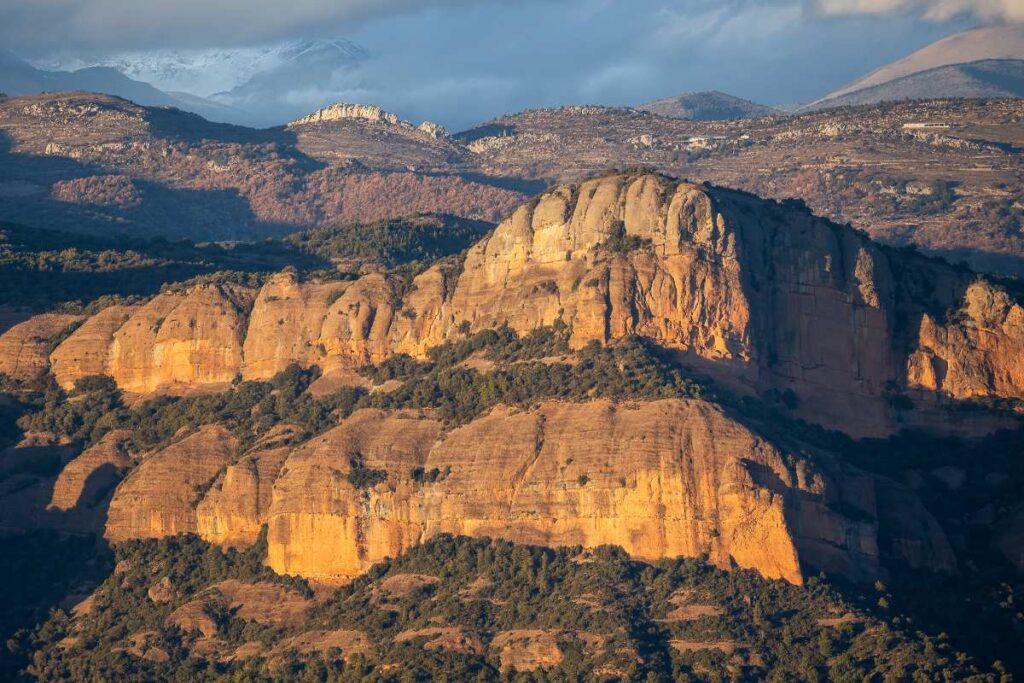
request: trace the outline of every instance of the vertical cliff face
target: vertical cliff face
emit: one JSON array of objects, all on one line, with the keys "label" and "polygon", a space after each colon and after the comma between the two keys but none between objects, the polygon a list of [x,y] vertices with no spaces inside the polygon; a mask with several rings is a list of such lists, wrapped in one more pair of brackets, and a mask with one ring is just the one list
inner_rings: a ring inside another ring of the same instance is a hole
[{"label": "vertical cliff face", "polygon": [[1024,393],[1024,309],[1006,293],[983,281],[975,281],[968,286],[960,310],[950,311],[946,320],[937,320],[935,316],[926,314],[921,317],[918,333],[918,348],[908,359],[907,370],[908,386],[928,394],[936,394],[958,399],[969,399],[983,397],[1020,398]]},{"label": "vertical cliff face", "polygon": [[226,466],[234,460],[237,443],[233,435],[221,426],[213,425],[204,428],[157,452],[143,456],[142,461],[118,487],[109,506],[105,536],[112,543],[131,539],[155,538],[199,531],[195,506],[201,496],[196,487],[205,487]]},{"label": "vertical cliff face", "polygon": [[243,349],[243,377],[248,380],[261,380],[270,378],[293,361],[309,366],[322,362],[328,353],[321,341],[322,332],[332,306],[351,284],[347,282],[300,285],[294,273],[281,273],[271,278],[258,293],[251,313]]},{"label": "vertical cliff face", "polygon": [[[327,581],[342,581],[362,572],[372,563],[388,556],[394,557],[420,541],[423,531],[416,486],[410,479],[411,470],[424,462],[441,429],[439,422],[410,413],[387,414],[380,411],[361,411],[331,431],[303,445],[289,456],[275,485],[268,517],[268,565],[281,573],[295,573]],[[387,470],[393,483],[385,487],[361,488],[348,479],[353,467]]]},{"label": "vertical cliff face", "polygon": [[[638,334],[676,352],[683,361],[742,394],[785,396],[794,415],[857,436],[885,436],[905,424],[950,425],[933,411],[961,400],[990,397],[1024,400],[1024,367],[1016,359],[1024,343],[1021,307],[1003,289],[941,264],[882,248],[851,229],[816,218],[798,206],[765,202],[750,195],[643,174],[615,174],[553,189],[518,210],[469,251],[461,268],[440,264],[419,275],[410,287],[395,277],[372,273],[352,282],[297,282],[293,274],[276,275],[258,293],[230,287],[200,286],[185,294],[162,294],[135,311],[116,330],[118,312],[106,312],[88,322],[53,352],[51,363],[63,385],[101,367],[130,392],[191,391],[223,387],[234,378],[266,379],[292,362],[320,366],[327,373],[351,369],[401,352],[422,358],[430,348],[472,332],[507,324],[521,334],[558,321],[568,324],[574,348]],[[910,419],[894,407],[895,395],[904,393],[932,411],[928,419]],[[15,328],[0,338],[8,340],[3,362],[14,368],[23,346]]]},{"label": "vertical cliff face", "polygon": [[279,475],[281,468],[291,449],[282,448],[257,448],[226,467],[196,507],[197,533],[206,540],[224,547],[242,548],[251,546],[257,541],[262,525],[266,523],[272,498],[273,486]]},{"label": "vertical cliff face", "polygon": [[43,373],[48,369],[48,354],[51,343],[71,326],[79,322],[83,317],[63,314],[41,314],[13,326],[0,336],[0,373],[16,380],[30,380]]},{"label": "vertical cliff face", "polygon": [[50,371],[62,388],[71,389],[79,379],[89,376],[109,374],[109,357],[115,334],[132,316],[139,307],[115,305],[107,308],[86,320],[62,343],[50,355]]},{"label": "vertical cliff face", "polygon": [[242,369],[242,346],[251,293],[242,289],[204,284],[184,294],[161,294],[137,311],[115,332],[109,355],[109,373],[123,390],[138,393],[148,393],[198,387],[222,388],[235,379]]},{"label": "vertical cliff face", "polygon": [[65,512],[100,508],[120,480],[122,473],[135,461],[128,449],[131,434],[124,430],[116,430],[107,434],[95,444],[70,461],[61,471],[54,484],[48,509]]},{"label": "vertical cliff face", "polygon": [[[230,546],[238,529],[250,544],[260,523],[268,523],[268,564],[277,571],[334,583],[345,582],[385,557],[392,557],[438,533],[497,537],[523,543],[595,546],[612,543],[643,559],[707,554],[717,564],[755,569],[764,575],[800,583],[807,569],[821,569],[857,579],[874,578],[882,553],[911,558],[917,565],[945,571],[955,564],[943,534],[923,509],[903,506],[906,522],[880,532],[879,486],[913,499],[909,491],[826,459],[820,465],[778,450],[706,402],[671,400],[620,407],[604,401],[585,404],[547,403],[528,413],[504,408],[443,435],[439,422],[422,413],[363,410],[323,435],[293,450],[280,468],[268,511],[252,504],[263,485],[262,470],[257,484],[250,462],[240,484],[229,484],[227,473],[199,505],[201,535]],[[352,470],[380,472],[383,481],[364,485]],[[838,511],[857,510],[855,519]],[[219,520],[204,527],[203,518]]]}]

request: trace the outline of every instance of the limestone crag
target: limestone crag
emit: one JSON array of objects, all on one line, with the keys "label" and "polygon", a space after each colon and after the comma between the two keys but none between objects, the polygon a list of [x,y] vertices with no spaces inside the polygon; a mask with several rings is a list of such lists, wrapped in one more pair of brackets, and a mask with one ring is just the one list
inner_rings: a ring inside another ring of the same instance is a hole
[{"label": "limestone crag", "polygon": [[301,126],[301,125],[351,119],[358,119],[395,125],[401,122],[398,116],[392,113],[384,111],[381,107],[374,105],[353,104],[345,103],[336,103],[289,123],[287,127]]},{"label": "limestone crag", "polygon": [[[370,273],[353,282],[299,282],[287,272],[274,277],[258,292],[204,285],[184,294],[162,294],[134,312],[112,336],[105,369],[125,391],[138,392],[207,390],[224,386],[239,374],[248,379],[265,379],[294,361],[340,373],[400,352],[423,358],[430,348],[470,333],[506,323],[521,334],[560,320],[569,326],[573,348],[639,334],[677,353],[680,360],[742,395],[787,396],[786,406],[798,417],[857,436],[884,436],[908,425],[931,429],[991,429],[999,424],[944,420],[942,411],[961,400],[984,398],[1024,399],[1024,371],[1018,359],[1024,344],[1021,307],[1001,287],[942,263],[882,247],[856,231],[816,218],[798,205],[769,203],[750,195],[644,174],[615,174],[555,188],[522,207],[470,250],[460,268],[439,264],[416,277],[411,288],[392,275]],[[101,349],[79,363],[80,349],[105,336],[115,313],[73,333],[53,354],[54,367],[65,386],[74,379],[76,362],[91,372],[100,365]],[[903,393],[920,409],[908,412],[897,398]]]},{"label": "limestone crag", "polygon": [[[446,434],[428,412],[362,410],[327,433],[291,450],[281,466],[279,452],[265,451],[266,467],[258,459],[231,466],[198,505],[200,535],[224,545],[243,546],[255,542],[260,524],[268,523],[268,564],[280,573],[297,574],[330,583],[343,583],[385,557],[392,557],[438,533],[497,537],[524,543],[595,546],[613,543],[642,559],[708,554],[715,564],[755,569],[766,576],[800,582],[808,569],[822,569],[860,580],[877,576],[880,556],[906,557],[901,548],[913,548],[918,566],[949,571],[955,563],[941,531],[923,509],[906,507],[903,527],[882,530],[877,502],[880,487],[893,487],[908,498],[913,494],[825,458],[820,465],[777,449],[706,402],[667,400],[622,407],[605,401],[582,404],[546,403],[528,412],[503,408]],[[355,467],[386,471],[385,482],[360,489],[348,475]],[[269,508],[261,508],[262,490],[278,466]],[[121,530],[126,526],[112,515],[111,523]],[[837,510],[857,510],[853,519]]]}]

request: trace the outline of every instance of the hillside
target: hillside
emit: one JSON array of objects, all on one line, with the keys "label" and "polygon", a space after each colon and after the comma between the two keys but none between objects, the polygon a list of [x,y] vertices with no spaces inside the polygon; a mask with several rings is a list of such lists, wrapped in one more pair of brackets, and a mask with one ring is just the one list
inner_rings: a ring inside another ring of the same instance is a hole
[{"label": "hillside", "polygon": [[[523,198],[523,194],[484,180],[470,180],[457,174],[445,143],[415,129],[409,134],[359,120],[346,129],[348,137],[334,137],[356,153],[321,152],[316,142],[320,127],[258,130],[210,122],[178,110],[146,108],[113,97],[78,93],[0,99],[0,218],[29,226],[77,231],[103,236],[126,234],[207,240],[263,239],[337,221],[372,221],[422,212],[457,213],[473,219],[495,220]],[[402,133],[408,144],[399,145],[397,133]]]},{"label": "hillside", "polygon": [[768,106],[762,105],[717,91],[688,93],[655,101],[639,106],[638,109],[667,117],[701,121],[708,121],[753,118],[776,115],[780,113]]},{"label": "hillside", "polygon": [[[775,199],[801,198],[816,212],[842,223],[850,223],[889,244],[916,246],[954,261],[966,260],[974,269],[1022,274],[1019,197],[1024,190],[1018,178],[1024,134],[1020,121],[1024,106],[1019,100],[977,101],[941,100],[844,108],[790,117],[711,122],[676,120],[627,109],[579,107],[530,111],[504,117],[457,136],[474,152],[477,165],[488,174],[551,177],[569,181],[611,167],[643,165],[679,176],[737,188]],[[926,131],[907,126],[922,122],[938,122],[946,127]]]},{"label": "hillside", "polygon": [[812,108],[824,108],[863,105],[905,100],[924,100],[938,98],[1024,98],[1024,60],[985,60],[976,62],[944,66],[921,71],[874,86],[861,88],[845,94],[827,98],[815,103]]},{"label": "hillside", "polygon": [[[784,117],[722,121],[686,121],[629,109],[580,107],[522,112],[452,136],[432,124],[413,125],[376,107],[340,104],[298,119],[289,126],[261,131],[211,123],[183,112],[140,107],[114,98],[77,93],[0,100],[0,219],[27,225],[110,236],[118,233],[209,240],[261,239],[340,221],[373,221],[422,212],[454,214],[477,220],[497,221],[528,196],[556,181],[570,181],[609,168],[642,165],[675,175],[735,187],[776,199],[801,198],[816,212],[867,231],[875,238],[900,246],[910,244],[985,271],[1021,274],[1024,266],[1018,199],[1022,191],[1019,148],[1024,144],[1020,100],[904,102]],[[947,128],[913,128],[919,122],[938,122]]]},{"label": "hillside", "polygon": [[[1015,61],[1024,60],[1024,26],[1010,25],[984,27],[956,34],[940,40],[902,59],[882,67],[844,87],[829,94],[809,106],[816,107],[829,100],[835,100],[863,90],[875,87],[917,74],[945,67],[987,61]],[[932,98],[959,96],[955,93],[933,92],[926,96]],[[943,80],[932,80],[929,85],[942,86],[948,83]]]},{"label": "hillside", "polygon": [[[260,566],[260,544],[247,552],[224,554],[192,537],[127,544],[116,551],[118,571],[69,615],[59,614],[18,645],[41,649],[30,668],[40,681],[59,680],[71,672],[82,678],[101,677],[128,681],[172,678],[186,668],[196,681],[222,676],[260,676],[261,680],[286,680],[319,675],[336,681],[436,679],[494,681],[531,674],[566,680],[659,680],[737,676],[755,680],[781,675],[806,680],[915,675],[959,680],[980,672],[940,639],[903,632],[883,610],[861,606],[819,583],[806,589],[767,581],[748,573],[725,573],[688,559],[643,566],[614,548],[553,550],[494,541],[440,537],[374,569],[371,573],[331,596],[315,595],[305,583],[276,576]],[[105,617],[136,625],[133,633],[118,635],[100,626],[96,613],[113,608]]]},{"label": "hillside", "polygon": [[[804,206],[635,170],[550,188],[493,228],[442,216],[317,230],[240,251],[155,242],[133,254],[68,236],[10,230],[8,257],[22,268],[68,261],[108,287],[96,301],[51,302],[0,334],[0,530],[25,541],[6,566],[25,596],[2,625],[8,632],[37,623],[57,601],[76,608],[14,638],[10,669],[30,664],[41,680],[288,675],[327,668],[339,680],[389,672],[396,657],[413,663],[422,676],[498,676],[513,669],[643,680],[681,672],[708,681],[728,670],[757,680],[774,671],[805,677],[942,675],[988,681],[1023,664],[1011,643],[1022,624],[1012,593],[1020,572],[1022,351],[1024,311],[1017,288],[909,251],[883,247],[853,229],[813,216]],[[129,291],[114,277],[119,260],[145,256],[185,268],[156,292]],[[67,559],[68,573],[24,574],[47,548]],[[99,549],[64,543],[53,532],[93,537]]]}]

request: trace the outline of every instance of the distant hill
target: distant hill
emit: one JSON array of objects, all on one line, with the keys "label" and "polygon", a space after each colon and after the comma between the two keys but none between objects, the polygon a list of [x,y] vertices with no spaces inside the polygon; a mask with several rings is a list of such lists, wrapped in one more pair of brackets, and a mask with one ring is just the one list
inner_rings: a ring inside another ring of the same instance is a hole
[{"label": "distant hill", "polygon": [[85,53],[53,55],[34,62],[34,66],[46,70],[71,71],[85,67],[111,67],[135,80],[145,82],[181,101],[186,109],[200,113],[197,107],[205,106],[220,110],[206,117],[214,120],[259,127],[279,125],[332,103],[350,93],[358,77],[358,68],[369,54],[361,46],[344,39],[294,40],[258,47],[140,51],[105,54]]},{"label": "distant hill", "polygon": [[726,120],[769,116],[780,113],[773,108],[717,91],[694,92],[655,101],[639,106],[638,109],[667,117],[691,120],[705,121]]},{"label": "distant hill", "polygon": [[[981,28],[957,34],[938,41],[904,58],[882,67],[808,105],[803,109],[818,109],[836,105],[874,103],[885,100],[983,96],[1020,96],[1020,91],[1014,83],[1020,68],[1011,62],[1024,61],[1024,26],[1010,25]],[[945,67],[959,67],[951,70]]]},{"label": "distant hill", "polygon": [[986,60],[972,63],[944,66],[917,73],[875,86],[818,102],[815,107],[824,108],[838,106],[872,104],[888,101],[960,97],[979,98],[1024,98],[1024,60]]},{"label": "distant hill", "polygon": [[39,69],[9,51],[0,51],[0,91],[12,96],[37,94],[43,92],[66,91],[87,91],[117,96],[145,106],[171,106],[195,113],[214,121],[237,120],[245,115],[235,108],[192,95],[173,95],[162,91],[147,83],[129,78],[115,68],[100,66],[90,67],[69,71]]}]

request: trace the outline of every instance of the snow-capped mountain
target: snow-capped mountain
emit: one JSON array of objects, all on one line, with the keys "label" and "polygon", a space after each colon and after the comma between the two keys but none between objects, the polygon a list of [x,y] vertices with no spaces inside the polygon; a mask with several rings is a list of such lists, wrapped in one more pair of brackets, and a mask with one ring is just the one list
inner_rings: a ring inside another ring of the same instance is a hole
[{"label": "snow-capped mountain", "polygon": [[[161,90],[169,92],[183,92],[202,97],[229,92],[245,84],[255,76],[282,70],[301,73],[304,68],[312,65],[322,72],[351,69],[367,57],[366,50],[348,40],[295,40],[272,45],[255,47],[184,50],[159,50],[115,53],[103,55],[82,53],[53,55],[33,60],[35,67],[51,70],[74,70],[97,66],[111,67],[134,79],[149,83]],[[318,74],[307,74],[315,78]]]}]

